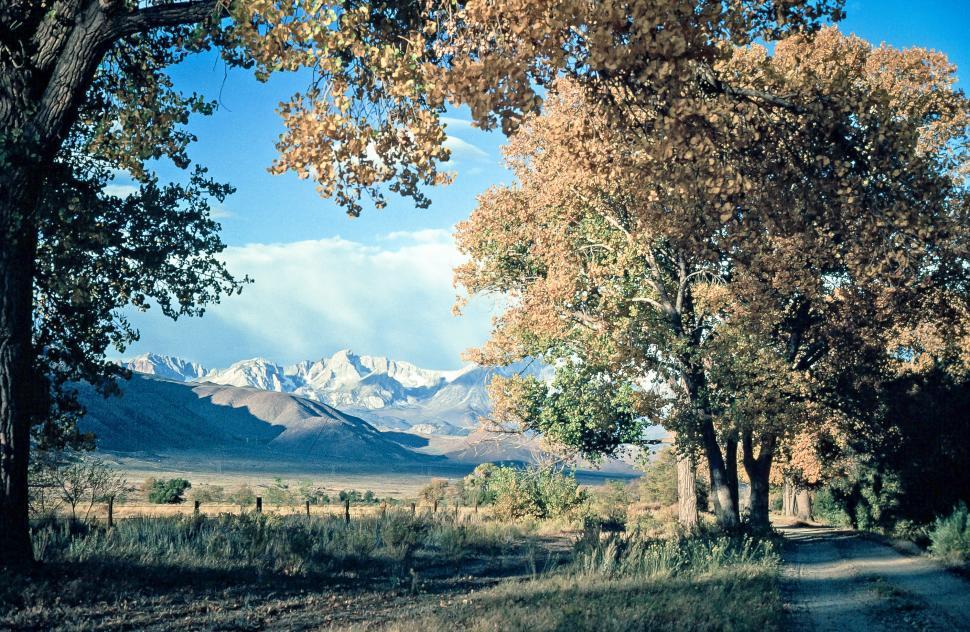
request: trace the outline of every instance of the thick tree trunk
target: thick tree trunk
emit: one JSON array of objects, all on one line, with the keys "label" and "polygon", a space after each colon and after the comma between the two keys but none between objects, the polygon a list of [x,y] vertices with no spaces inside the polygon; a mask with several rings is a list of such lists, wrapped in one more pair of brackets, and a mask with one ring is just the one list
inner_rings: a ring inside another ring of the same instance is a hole
[{"label": "thick tree trunk", "polygon": [[783,515],[790,517],[794,517],[796,514],[796,496],[794,483],[787,477],[783,481],[782,496],[782,507]]},{"label": "thick tree trunk", "polygon": [[769,483],[770,471],[773,458],[775,441],[771,436],[765,437],[760,440],[757,455],[755,455],[754,441],[750,431],[745,431],[742,438],[743,458],[744,467],[750,481],[750,497],[748,519],[750,525],[757,529],[765,529],[770,528],[769,503]]},{"label": "thick tree trunk", "polygon": [[698,518],[696,488],[696,465],[692,457],[678,454],[677,459],[678,512],[680,525],[687,531],[692,531],[697,527]]},{"label": "thick tree trunk", "polygon": [[812,503],[811,492],[805,488],[801,488],[797,490],[796,499],[796,514],[799,520],[812,521]]},{"label": "thick tree trunk", "polygon": [[709,468],[711,491],[714,503],[716,521],[721,528],[728,529],[734,529],[740,524],[738,506],[734,499],[737,492],[732,493],[729,476],[725,462],[720,450],[712,421],[708,418],[701,422],[702,437]]},{"label": "thick tree trunk", "polygon": [[13,566],[28,563],[33,559],[28,520],[28,482],[29,440],[31,416],[39,395],[37,381],[32,379],[32,285],[36,244],[36,234],[33,223],[25,211],[25,202],[30,196],[26,178],[17,173],[18,169],[11,166],[0,180],[5,189],[0,195],[0,566]]}]

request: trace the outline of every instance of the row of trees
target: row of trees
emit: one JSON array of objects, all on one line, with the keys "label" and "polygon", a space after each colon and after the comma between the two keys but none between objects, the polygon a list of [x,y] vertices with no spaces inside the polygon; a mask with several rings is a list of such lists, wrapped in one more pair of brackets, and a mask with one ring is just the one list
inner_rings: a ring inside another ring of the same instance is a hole
[{"label": "row of trees", "polygon": [[[262,80],[274,72],[307,70],[309,85],[280,108],[285,126],[274,171],[292,170],[356,215],[369,197],[379,208],[386,188],[428,205],[421,186],[448,180],[437,167],[448,159],[442,115],[447,104],[466,105],[479,126],[512,132],[549,98],[597,113],[572,119],[583,126],[604,117],[613,131],[596,131],[595,153],[576,149],[593,182],[609,183],[614,159],[617,174],[633,175],[652,215],[670,213],[664,231],[652,232],[618,217],[609,241],[626,232],[652,246],[649,252],[631,250],[623,256],[652,257],[657,266],[629,277],[650,295],[631,294],[630,323],[651,312],[664,319],[673,351],[657,362],[679,368],[657,372],[658,379],[691,404],[663,417],[706,453],[725,524],[736,514],[730,460],[716,455],[750,442],[754,469],[777,450],[777,432],[717,432],[724,423],[705,354],[732,336],[747,343],[752,354],[793,340],[798,361],[816,361],[819,343],[838,356],[842,340],[812,337],[817,319],[853,302],[873,312],[904,304],[885,287],[873,297],[847,291],[856,281],[839,276],[870,269],[882,280],[898,269],[907,280],[926,261],[922,245],[937,241],[952,182],[940,176],[944,154],[957,161],[953,94],[944,61],[915,54],[886,60],[885,87],[837,67],[859,68],[858,49],[827,61],[821,48],[815,58],[738,47],[810,32],[841,15],[842,0],[638,0],[610,3],[528,0],[394,0],[322,2],[247,0],[57,0],[54,4],[17,1],[0,6],[0,549],[3,565],[29,562],[28,469],[30,446],[85,440],[76,433],[70,383],[84,378],[108,393],[122,370],[103,359],[109,345],[122,349],[137,336],[119,310],[156,304],[167,316],[191,315],[241,286],[216,258],[223,247],[208,208],[232,190],[190,167],[188,117],[213,113],[216,104],[179,91],[165,70],[193,53],[216,47],[228,65],[249,68]],[[705,320],[720,309],[714,282],[692,289],[703,278],[727,278],[754,326],[712,337]],[[141,183],[138,192],[122,200],[104,187],[119,170]],[[808,280],[827,251],[834,266],[816,286],[835,298],[832,311]],[[179,182],[161,183],[152,168],[161,159],[190,171]],[[653,356],[627,344],[595,355],[612,371],[614,356]],[[953,273],[943,247],[928,279]],[[929,220],[917,218],[910,192],[922,189]],[[647,360],[615,376],[651,376]],[[787,256],[788,271],[756,274],[766,260],[771,271]],[[878,54],[865,56],[873,77],[881,61]],[[927,133],[914,134],[914,121],[922,116]],[[692,339],[713,340],[698,354]],[[924,79],[941,90],[920,91]],[[864,319],[842,322],[848,332]]]},{"label": "row of trees", "polygon": [[[832,27],[812,37],[796,35],[778,42],[773,54],[758,46],[736,48],[713,67],[747,93],[785,95],[784,101],[766,105],[710,90],[703,79],[680,86],[695,107],[672,120],[667,99],[648,106],[617,93],[602,101],[573,79],[556,82],[541,114],[528,117],[505,149],[516,183],[485,192],[471,218],[458,227],[458,243],[471,260],[456,270],[456,282],[472,294],[502,293],[512,306],[497,320],[491,340],[473,356],[481,362],[502,364],[528,357],[540,358],[557,369],[551,384],[530,376],[493,381],[497,423],[541,432],[549,439],[588,457],[607,456],[641,436],[643,422],[659,423],[675,433],[687,476],[696,454],[705,458],[718,522],[727,529],[738,525],[738,461],[751,485],[750,522],[768,525],[768,491],[773,467],[801,483],[812,476],[823,440],[838,442],[875,417],[873,402],[859,399],[902,371],[966,369],[968,253],[967,137],[970,103],[955,87],[955,68],[936,52],[875,47]],[[689,526],[697,520],[692,481],[684,481],[682,520]],[[672,145],[674,128],[687,139],[685,148]]]}]

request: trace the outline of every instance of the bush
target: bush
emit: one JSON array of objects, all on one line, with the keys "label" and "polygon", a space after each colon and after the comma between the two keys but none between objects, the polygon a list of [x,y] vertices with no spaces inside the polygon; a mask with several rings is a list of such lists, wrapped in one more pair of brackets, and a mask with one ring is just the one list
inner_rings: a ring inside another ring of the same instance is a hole
[{"label": "bush", "polygon": [[970,520],[968,516],[968,509],[965,503],[960,502],[949,516],[937,518],[929,534],[930,542],[929,551],[935,556],[948,561],[957,563],[970,560]]},{"label": "bush", "polygon": [[543,519],[560,517],[584,504],[588,498],[586,492],[580,489],[575,476],[566,475],[560,468],[548,467],[519,469],[511,467],[501,467],[496,469],[491,478],[490,488],[495,494],[495,514],[503,519],[515,519],[530,517]]},{"label": "bush", "polygon": [[242,508],[254,505],[256,496],[252,488],[248,485],[245,484],[238,487],[226,497],[228,501],[238,505]]},{"label": "bush", "polygon": [[620,481],[609,481],[594,493],[592,507],[596,517],[604,528],[618,529],[626,527],[628,509],[631,502],[631,495],[627,484]]},{"label": "bush", "polygon": [[149,492],[149,501],[158,504],[176,504],[184,502],[184,493],[191,487],[191,483],[187,480],[179,478],[164,480],[153,480]]},{"label": "bush", "polygon": [[197,487],[193,488],[189,495],[190,499],[203,503],[218,503],[223,502],[226,498],[225,490],[223,486],[203,484]]}]

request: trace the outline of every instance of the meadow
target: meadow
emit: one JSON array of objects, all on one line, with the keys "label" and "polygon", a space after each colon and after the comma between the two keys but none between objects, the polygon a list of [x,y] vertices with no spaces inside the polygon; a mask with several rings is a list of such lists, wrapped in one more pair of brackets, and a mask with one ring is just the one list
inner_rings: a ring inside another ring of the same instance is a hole
[{"label": "meadow", "polygon": [[[463,479],[415,482],[409,494],[382,497],[377,491],[356,489],[329,490],[305,480],[279,478],[264,482],[208,479],[193,482],[182,503],[150,503],[151,490],[166,487],[171,480],[145,479],[115,505],[113,526],[107,526],[104,503],[73,520],[63,507],[32,522],[36,568],[0,579],[0,627],[18,629],[75,629],[81,620],[85,629],[305,629],[469,630],[647,629],[723,629],[727,621],[735,629],[775,629],[782,618],[777,541],[738,534],[729,537],[703,529],[687,537],[677,529],[674,510],[648,486],[622,481],[587,487],[565,474],[483,468]],[[239,491],[231,483],[278,498],[260,509],[225,500]],[[318,494],[308,516],[303,498],[309,489]],[[489,495],[480,497],[479,475],[490,478]],[[193,497],[207,497],[196,514]],[[348,520],[345,499],[354,498]]]}]

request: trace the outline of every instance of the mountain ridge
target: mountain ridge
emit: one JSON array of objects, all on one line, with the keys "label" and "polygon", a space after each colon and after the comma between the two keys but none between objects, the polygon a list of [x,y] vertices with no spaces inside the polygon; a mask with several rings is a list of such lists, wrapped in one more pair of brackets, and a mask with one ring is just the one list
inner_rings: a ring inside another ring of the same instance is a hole
[{"label": "mountain ridge", "polygon": [[542,369],[529,363],[498,368],[469,364],[457,370],[439,370],[422,368],[409,362],[378,356],[358,355],[348,349],[342,349],[317,361],[307,360],[290,365],[281,365],[262,358],[253,358],[236,362],[225,368],[210,368],[175,357],[149,353],[120,363],[133,371],[183,382],[252,388],[290,394],[335,407],[362,418],[382,430],[408,430],[421,434],[465,435],[477,428],[479,419],[490,411],[486,385],[495,374],[508,375],[524,371],[540,376]]}]

